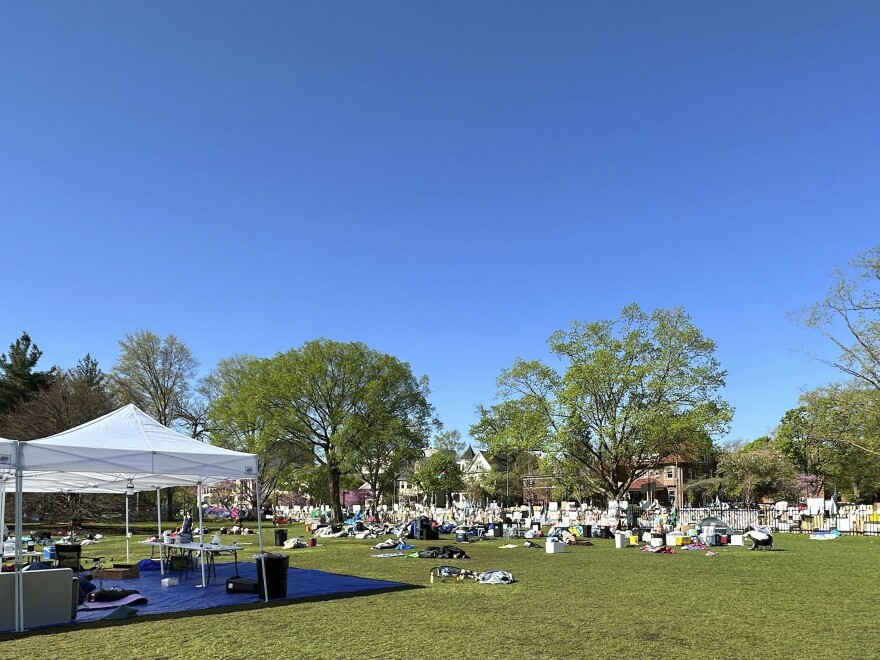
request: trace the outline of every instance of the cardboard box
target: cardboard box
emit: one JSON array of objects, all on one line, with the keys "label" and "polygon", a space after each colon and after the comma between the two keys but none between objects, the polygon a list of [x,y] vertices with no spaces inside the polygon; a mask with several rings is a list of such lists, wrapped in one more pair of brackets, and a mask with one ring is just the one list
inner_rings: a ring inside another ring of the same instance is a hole
[{"label": "cardboard box", "polygon": [[108,568],[104,568],[93,571],[95,577],[106,580],[119,580],[128,579],[130,576],[128,569]]},{"label": "cardboard box", "polygon": [[125,579],[139,578],[139,567],[137,563],[114,563],[112,568],[125,569],[128,573]]}]

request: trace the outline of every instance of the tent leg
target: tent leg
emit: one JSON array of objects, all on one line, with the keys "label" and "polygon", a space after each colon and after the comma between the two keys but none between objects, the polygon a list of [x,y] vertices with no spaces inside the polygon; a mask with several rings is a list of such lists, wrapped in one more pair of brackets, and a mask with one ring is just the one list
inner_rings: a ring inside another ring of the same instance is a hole
[{"label": "tent leg", "polygon": [[6,479],[0,481],[0,542],[6,541],[5,540],[4,536],[6,532],[5,516],[6,512],[5,510],[6,492]]},{"label": "tent leg", "polygon": [[200,556],[201,574],[202,580],[201,584],[196,586],[204,587],[207,586],[206,575],[204,541],[203,520],[203,513],[202,500],[203,496],[202,487],[202,482],[199,482],[197,488],[197,504],[199,511],[199,534]]},{"label": "tent leg", "polygon": [[14,590],[15,594],[15,620],[16,632],[25,630],[24,613],[24,599],[22,573],[22,546],[21,541],[23,532],[22,527],[23,483],[21,463],[22,459],[22,443],[18,442],[15,478],[15,487],[16,491],[15,500],[15,582]]},{"label": "tent leg", "polygon": [[129,503],[130,497],[126,492],[125,504],[126,503],[125,519],[126,533],[126,562],[130,564],[130,540],[131,536],[129,526]]},{"label": "tent leg", "polygon": [[260,497],[260,488],[259,477],[257,476],[254,481],[255,483],[255,498],[257,507],[258,527],[259,549],[262,567],[262,575],[264,579],[264,602],[268,602],[268,582],[266,570],[262,530],[262,511]]},{"label": "tent leg", "polygon": [[[157,487],[156,492],[157,513],[158,535],[159,542],[163,541],[161,522],[161,489]],[[164,567],[163,554],[165,549],[163,545],[159,545],[159,553],[160,575],[164,575]]]}]

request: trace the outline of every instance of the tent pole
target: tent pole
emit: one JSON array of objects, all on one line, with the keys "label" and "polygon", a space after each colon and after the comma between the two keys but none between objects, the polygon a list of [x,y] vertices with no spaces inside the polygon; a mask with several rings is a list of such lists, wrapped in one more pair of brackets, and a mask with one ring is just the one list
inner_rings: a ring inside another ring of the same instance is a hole
[{"label": "tent pole", "polygon": [[[157,515],[158,527],[158,539],[160,544],[164,542],[161,525],[161,498],[160,500],[161,489],[157,487],[156,490]],[[164,546],[159,544],[159,553],[160,575],[164,575],[164,563],[163,558]]]},{"label": "tent pole", "polygon": [[202,582],[197,586],[205,587],[207,583],[206,578],[204,539],[203,521],[202,498],[202,482],[200,481],[197,486],[197,504],[199,512],[199,533],[200,559]]},{"label": "tent pole", "polygon": [[17,632],[25,630],[24,613],[24,600],[22,574],[22,547],[21,543],[22,535],[22,514],[23,486],[21,461],[22,457],[22,442],[17,443],[17,455],[15,477],[15,488],[16,492],[15,501],[15,600],[16,615],[15,620]]},{"label": "tent pole", "polygon": [[266,572],[265,557],[263,546],[262,523],[262,513],[260,497],[260,485],[258,473],[254,480],[255,488],[255,498],[257,507],[258,527],[259,549],[262,567],[262,573],[264,585],[264,602],[268,602],[268,577]]},{"label": "tent pole", "polygon": [[6,510],[5,512],[6,492],[6,478],[3,478],[0,482],[0,542],[5,541],[6,528],[5,519]]},{"label": "tent pole", "polygon": [[129,526],[129,501],[130,497],[127,491],[126,493],[125,500],[125,516],[126,538],[126,562],[130,564],[130,538],[131,536]]}]

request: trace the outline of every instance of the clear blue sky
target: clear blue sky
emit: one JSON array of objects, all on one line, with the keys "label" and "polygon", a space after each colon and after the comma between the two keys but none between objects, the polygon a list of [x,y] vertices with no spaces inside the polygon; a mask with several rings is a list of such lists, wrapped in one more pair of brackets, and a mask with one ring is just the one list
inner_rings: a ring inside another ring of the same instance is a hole
[{"label": "clear blue sky", "polygon": [[630,301],[648,308],[684,305],[699,327],[718,343],[718,355],[729,374],[725,395],[737,410],[730,437],[750,439],[770,431],[802,391],[839,378],[835,372],[801,354],[798,349],[833,354],[821,338],[795,325],[787,314],[823,296],[831,270],[880,240],[877,212],[880,195],[880,2],[760,2],[594,3],[578,2],[11,2],[0,8],[0,241],[5,279],[0,351],[27,329],[44,352],[43,365],[73,366],[88,351],[109,372],[124,334],[140,330],[178,334],[207,369],[236,352],[268,356],[318,337],[358,341],[401,358],[431,379],[434,403],[445,426],[467,432],[477,404],[493,404],[495,377],[518,356],[545,358],[547,336],[572,321],[612,318]]}]

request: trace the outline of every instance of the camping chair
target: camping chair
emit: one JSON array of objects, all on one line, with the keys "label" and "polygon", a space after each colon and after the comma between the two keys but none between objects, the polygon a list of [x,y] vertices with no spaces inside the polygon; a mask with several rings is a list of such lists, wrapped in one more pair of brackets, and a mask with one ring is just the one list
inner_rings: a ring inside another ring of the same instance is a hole
[{"label": "camping chair", "polygon": [[60,568],[70,568],[76,573],[86,570],[81,564],[82,559],[87,559],[98,564],[104,557],[82,557],[82,546],[77,544],[71,545],[55,544],[56,555],[56,566]]}]

